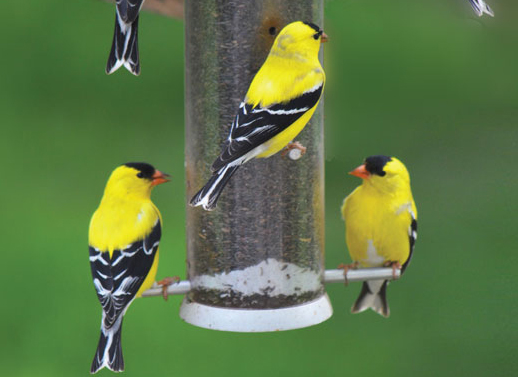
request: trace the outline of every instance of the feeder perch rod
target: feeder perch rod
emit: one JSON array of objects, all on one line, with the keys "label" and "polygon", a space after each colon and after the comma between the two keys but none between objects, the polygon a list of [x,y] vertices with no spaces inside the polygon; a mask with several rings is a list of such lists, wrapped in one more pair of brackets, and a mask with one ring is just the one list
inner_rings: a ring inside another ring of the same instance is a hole
[{"label": "feeder perch rod", "polygon": [[[392,268],[364,268],[354,270],[352,269],[347,272],[347,282],[356,282],[370,280],[394,280]],[[182,295],[187,293],[190,291],[191,287],[190,281],[184,280],[173,284],[168,287],[168,295]],[[344,272],[340,269],[336,269],[332,270],[326,270],[324,279],[326,284],[333,283],[345,283]],[[143,297],[158,296],[162,296],[162,288],[158,287],[153,287],[146,291],[142,295]],[[398,280],[402,272],[398,269],[395,269],[395,276]]]}]

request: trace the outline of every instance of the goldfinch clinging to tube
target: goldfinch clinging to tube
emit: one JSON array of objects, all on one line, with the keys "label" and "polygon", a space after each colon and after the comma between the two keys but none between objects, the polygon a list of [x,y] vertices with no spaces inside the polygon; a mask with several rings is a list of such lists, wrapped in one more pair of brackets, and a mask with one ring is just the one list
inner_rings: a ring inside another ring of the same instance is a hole
[{"label": "goldfinch clinging to tube", "polygon": [[[345,199],[341,210],[345,221],[346,241],[351,258],[353,262],[352,266],[373,267],[390,266],[401,269],[402,274],[408,265],[412,255],[417,234],[417,212],[411,191],[409,174],[404,164],[394,157],[380,156],[371,156],[366,159],[364,164],[349,173],[363,179],[362,185],[358,187]],[[390,312],[386,296],[387,280],[364,281],[359,297],[351,309],[353,313],[361,312],[369,308],[388,318]]]},{"label": "goldfinch clinging to tube", "polygon": [[321,42],[327,41],[327,37],[319,27],[311,23],[297,21],[284,27],[275,40],[266,60],[254,78],[232,124],[226,146],[212,165],[213,174],[207,183],[190,201],[191,206],[201,206],[208,211],[214,209],[219,196],[233,174],[242,164],[254,158],[266,158],[278,152],[297,136],[310,119],[316,108],[324,87],[325,75],[318,57]]},{"label": "goldfinch clinging to tube", "polygon": [[114,36],[111,49],[106,68],[106,73],[111,74],[123,65],[129,71],[135,75],[140,75],[140,66],[138,48],[138,30],[139,12],[145,0],[116,0],[116,12]]},{"label": "goldfinch clinging to tube", "polygon": [[124,370],[124,364],[121,345],[121,328],[124,314],[133,300],[138,297],[154,283],[158,264],[158,247],[161,235],[161,217],[160,213],[150,198],[152,188],[157,185],[169,181],[168,176],[146,163],[128,163],[115,169],[108,180],[101,203],[91,218],[89,233],[89,250],[91,269],[94,285],[103,310],[100,340],[91,368],[91,373],[96,373],[99,369],[106,367],[116,372]]}]

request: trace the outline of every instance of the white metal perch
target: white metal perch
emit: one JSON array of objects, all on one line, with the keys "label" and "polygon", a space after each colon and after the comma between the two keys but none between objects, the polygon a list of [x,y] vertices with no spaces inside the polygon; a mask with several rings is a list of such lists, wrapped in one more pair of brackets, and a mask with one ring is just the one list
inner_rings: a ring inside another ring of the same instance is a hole
[{"label": "white metal perch", "polygon": [[[326,284],[333,283],[359,282],[369,280],[378,280],[382,279],[387,280],[393,280],[393,270],[390,268],[366,268],[362,269],[351,269],[347,271],[347,280],[344,275],[344,271],[340,269],[325,270],[324,281]],[[185,279],[169,286],[167,291],[168,295],[183,295],[189,292],[191,288],[191,283]],[[143,293],[142,297],[162,296],[162,287],[153,287]],[[400,270],[396,268],[395,273],[396,280],[400,277]]]}]

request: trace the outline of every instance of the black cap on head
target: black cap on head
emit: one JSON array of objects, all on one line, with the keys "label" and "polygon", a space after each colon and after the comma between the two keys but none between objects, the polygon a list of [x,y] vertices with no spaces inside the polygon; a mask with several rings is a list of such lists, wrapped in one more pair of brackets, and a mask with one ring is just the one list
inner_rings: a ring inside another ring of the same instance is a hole
[{"label": "black cap on head", "polygon": [[317,40],[320,38],[323,33],[323,32],[318,26],[313,23],[309,22],[302,22],[305,24],[309,26],[315,30],[316,32],[313,36],[314,39]]},{"label": "black cap on head", "polygon": [[123,165],[137,170],[140,172],[136,175],[140,178],[152,179],[153,176],[155,172],[155,168],[151,165],[147,163],[139,162],[130,162]]},{"label": "black cap on head", "polygon": [[386,164],[390,161],[391,161],[391,157],[386,156],[382,155],[378,155],[374,156],[366,157],[365,162],[365,168],[369,173],[374,174],[381,176],[385,176],[387,174],[386,173],[383,169]]},{"label": "black cap on head", "polygon": [[321,32],[321,29],[316,24],[309,22],[302,22],[305,24],[311,27],[312,28],[317,32]]}]

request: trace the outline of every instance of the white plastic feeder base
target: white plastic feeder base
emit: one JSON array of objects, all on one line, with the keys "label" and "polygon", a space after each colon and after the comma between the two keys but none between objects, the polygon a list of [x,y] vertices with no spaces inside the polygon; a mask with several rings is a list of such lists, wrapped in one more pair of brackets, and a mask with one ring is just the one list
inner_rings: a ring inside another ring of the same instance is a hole
[{"label": "white plastic feeder base", "polygon": [[180,317],[186,322],[193,325],[204,328],[223,331],[242,332],[265,332],[289,330],[307,327],[321,323],[330,318],[333,312],[331,304],[327,294],[325,294],[319,298],[306,304],[286,308],[270,309],[239,309],[215,307],[205,305],[194,302],[189,302],[184,298],[183,302],[180,309]]}]

